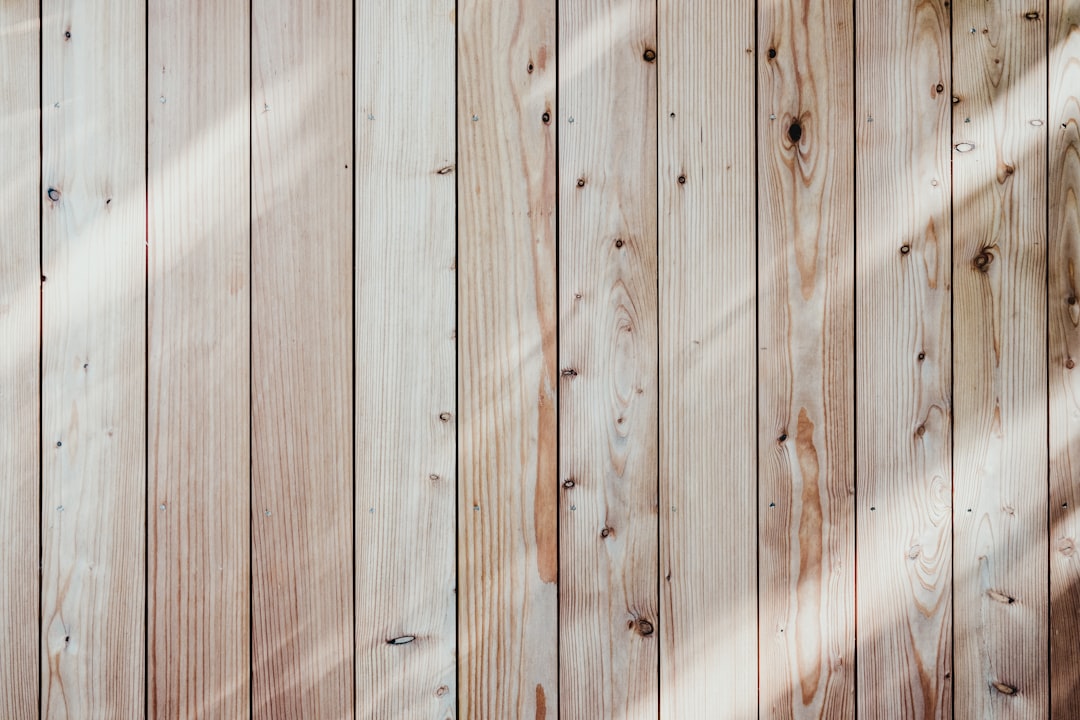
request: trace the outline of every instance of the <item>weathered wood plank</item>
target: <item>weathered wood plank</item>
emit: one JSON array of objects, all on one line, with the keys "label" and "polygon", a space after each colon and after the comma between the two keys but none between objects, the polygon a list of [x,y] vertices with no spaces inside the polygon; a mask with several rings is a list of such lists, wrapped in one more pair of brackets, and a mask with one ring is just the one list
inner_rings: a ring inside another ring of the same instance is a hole
[{"label": "weathered wood plank", "polygon": [[368,718],[449,718],[456,714],[456,424],[439,420],[441,412],[456,416],[455,127],[455,29],[453,0],[437,0],[419,5],[389,1],[357,4],[356,115],[356,293],[356,445],[357,451],[356,506],[357,716]]},{"label": "weathered wood plank", "polygon": [[950,510],[951,446],[950,280],[949,67],[949,11],[944,0],[919,3],[879,3],[863,0],[856,5],[856,441],[857,653],[858,717],[863,718],[939,718],[951,716],[951,514]]},{"label": "weathered wood plank", "polygon": [[854,601],[854,260],[853,9],[850,2],[819,0],[809,3],[786,1],[759,5],[758,47],[759,269],[759,467],[760,690],[761,716],[772,718],[854,718]]},{"label": "weathered wood plank", "polygon": [[564,488],[560,505],[560,714],[575,718],[656,718],[658,708],[657,465],[657,345],[656,0],[562,2],[559,15],[560,83],[559,131],[560,473]]},{"label": "weathered wood plank", "polygon": [[1080,0],[1049,0],[1049,170],[1049,307],[1050,473],[1050,660],[1052,718],[1070,718],[1080,703],[1080,674],[1076,673],[1077,651],[1080,646],[1080,558],[1075,550],[1080,533],[1080,422],[1080,374],[1074,370],[1080,354],[1080,282],[1075,271],[1080,262]]},{"label": "weathered wood plank", "polygon": [[147,716],[155,718],[221,717],[247,717],[250,697],[250,539],[249,206],[249,3],[190,3],[179,0],[153,0],[149,3],[148,164],[149,289],[148,402],[149,635]]},{"label": "weathered wood plank", "polygon": [[698,3],[660,0],[658,9],[659,53],[659,288],[661,615],[661,717],[753,717],[757,706],[756,433],[755,121],[755,8],[752,2]]},{"label": "weathered wood plank", "polygon": [[954,476],[955,712],[960,717],[1045,718],[1048,713],[1047,421],[1046,314],[1046,3],[1011,0],[1002,3],[962,2],[954,7],[953,67],[956,102],[953,107],[954,249],[954,375],[955,383]]},{"label": "weathered wood plank", "polygon": [[253,714],[257,717],[353,717],[354,652],[353,567],[353,85],[353,5],[345,0],[319,0],[305,5],[257,0],[252,5],[252,416]]},{"label": "weathered wood plank", "polygon": [[[498,0],[458,0],[458,25],[459,285],[459,534],[458,597],[460,713],[463,718],[544,717],[558,713],[557,628],[557,523],[556,289],[555,0],[509,3]],[[446,433],[452,433],[453,415],[446,413]]]},{"label": "weathered wood plank", "polygon": [[41,713],[47,718],[138,717],[145,711],[145,670],[146,356],[146,106],[146,9],[142,3],[89,3],[46,0],[42,5],[43,194],[42,255],[42,438],[42,566]]},{"label": "weathered wood plank", "polygon": [[24,1],[0,3],[0,233],[0,389],[0,577],[4,578],[0,588],[0,717],[21,718],[35,716],[38,699],[39,528],[38,521],[40,482],[39,452],[40,422],[39,389],[40,267],[40,237],[38,191],[40,186],[39,31],[38,2]]}]

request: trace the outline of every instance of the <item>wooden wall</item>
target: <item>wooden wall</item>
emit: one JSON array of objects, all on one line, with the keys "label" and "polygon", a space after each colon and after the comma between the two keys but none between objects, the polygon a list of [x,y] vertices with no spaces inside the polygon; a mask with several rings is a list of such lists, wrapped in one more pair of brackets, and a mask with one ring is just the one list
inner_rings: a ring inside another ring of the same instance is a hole
[{"label": "wooden wall", "polygon": [[0,718],[91,718],[1074,718],[1080,698],[1080,374],[1080,0],[844,0],[399,0],[284,2],[4,0],[0,19]]}]

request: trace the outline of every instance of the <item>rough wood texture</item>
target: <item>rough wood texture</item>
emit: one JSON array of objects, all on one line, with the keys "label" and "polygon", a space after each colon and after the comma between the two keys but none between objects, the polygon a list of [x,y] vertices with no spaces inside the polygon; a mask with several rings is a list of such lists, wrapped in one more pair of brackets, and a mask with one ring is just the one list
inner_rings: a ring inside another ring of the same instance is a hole
[{"label": "rough wood texture", "polygon": [[353,716],[353,301],[353,36],[353,4],[342,0],[320,0],[302,5],[256,0],[252,4],[252,397],[252,415],[253,713],[255,717],[345,718]]},{"label": "rough wood texture", "polygon": [[954,426],[954,580],[955,616],[955,710],[958,717],[997,718],[1044,718],[1048,715],[1047,620],[1047,420],[1046,347],[1041,340],[1046,326],[1046,3],[1015,0],[993,4],[969,0],[954,7],[953,92],[960,100],[953,106],[954,250],[953,256],[955,417]]},{"label": "rough wood texture", "polygon": [[[461,718],[541,718],[558,715],[557,521],[556,290],[555,224],[556,216],[555,0],[510,3],[499,0],[459,0],[457,115],[459,171],[459,424],[458,566],[459,686]],[[446,414],[447,432],[452,432],[453,415]]]},{"label": "rough wood texture", "polygon": [[455,29],[453,0],[435,0],[420,4],[386,1],[357,4],[356,219],[356,293],[356,445],[359,463],[356,478],[356,673],[359,718],[450,718],[456,713],[455,543],[456,539],[456,423],[440,421],[441,412],[456,416],[455,121]]},{"label": "rough wood texture", "polygon": [[755,19],[753,3],[688,3],[677,0],[660,0],[658,11],[659,160],[660,456],[661,713],[663,717],[753,717],[757,703],[756,494],[756,359],[754,43]]},{"label": "rough wood texture", "polygon": [[146,446],[145,436],[146,346],[145,147],[146,13],[140,3],[90,3],[47,0],[42,7],[43,194],[42,261],[42,434],[43,438],[41,712],[47,718],[136,717],[144,713]]},{"label": "rough wood texture", "polygon": [[149,259],[149,495],[149,655],[148,718],[246,717],[250,701],[249,372],[249,16],[248,3],[189,3],[182,0],[151,0],[149,7],[148,163]]},{"label": "rough wood texture", "polygon": [[829,0],[807,3],[787,1],[761,5],[758,29],[759,102],[758,106],[759,208],[759,459],[760,699],[763,718],[854,718],[854,318],[854,249],[853,22],[851,2]]},{"label": "rough wood texture", "polygon": [[856,388],[856,469],[858,716],[865,718],[943,718],[951,715],[951,637],[950,386],[950,173],[949,13],[944,1],[884,4],[863,0],[856,4]]},{"label": "rough wood texture", "polygon": [[656,718],[658,708],[657,461],[657,339],[656,0],[562,2],[559,18],[560,78],[559,114],[560,470],[563,486],[560,508],[560,714],[573,718]]},{"label": "rough wood texture", "polygon": [[1080,0],[1051,0],[1049,7],[1049,178],[1049,307],[1050,497],[1050,657],[1052,717],[1061,720],[1074,714],[1080,701],[1080,675],[1076,670],[1076,653],[1080,643],[1080,560],[1076,548],[1080,533],[1080,414],[1080,374],[1075,369],[1080,353],[1080,278],[1076,277],[1080,258]]},{"label": "rough wood texture", "polygon": [[21,718],[35,715],[38,701],[38,567],[40,467],[39,462],[39,254],[39,132],[39,47],[38,2],[22,1],[0,3],[0,233],[0,349],[0,577],[4,578],[0,588],[0,717]]}]

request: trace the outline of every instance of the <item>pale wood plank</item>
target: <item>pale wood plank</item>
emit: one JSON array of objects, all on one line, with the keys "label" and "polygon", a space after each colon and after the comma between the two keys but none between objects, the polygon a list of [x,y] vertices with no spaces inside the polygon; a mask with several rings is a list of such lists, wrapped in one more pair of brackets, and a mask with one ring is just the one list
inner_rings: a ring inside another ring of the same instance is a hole
[{"label": "pale wood plank", "polygon": [[854,263],[853,6],[845,0],[819,0],[809,3],[788,1],[759,5],[758,47],[759,269],[759,467],[760,692],[762,718],[854,718],[854,558]]},{"label": "pale wood plank", "polygon": [[146,446],[145,436],[146,344],[146,142],[146,9],[142,3],[93,3],[47,0],[42,5],[43,196],[42,287],[42,432],[43,440],[41,713],[47,718],[136,717],[144,713]]},{"label": "pale wood plank", "polygon": [[[509,3],[498,0],[458,0],[458,181],[459,245],[459,449],[458,550],[459,704],[461,718],[543,718],[558,715],[557,626],[557,509],[556,303],[555,208],[556,203],[555,0]],[[452,432],[453,415],[446,415],[447,433]]]},{"label": "pale wood plank", "polygon": [[755,122],[754,2],[688,2],[661,0],[658,7],[659,53],[659,264],[660,350],[661,710],[662,717],[754,717],[757,705],[756,433]]},{"label": "pale wood plank", "polygon": [[357,5],[356,226],[357,355],[356,418],[357,475],[356,502],[357,716],[368,718],[449,718],[456,713],[456,424],[439,420],[441,412],[456,416],[455,127],[455,29],[453,0],[433,0],[420,4],[381,0]]},{"label": "pale wood plank", "polygon": [[252,5],[252,406],[253,714],[258,717],[344,718],[353,716],[353,302],[353,5],[345,0],[323,0],[302,4],[256,0]]},{"label": "pale wood plank", "polygon": [[38,702],[38,569],[40,468],[38,455],[40,424],[39,390],[40,246],[39,206],[36,193],[40,185],[39,36],[38,2],[0,2],[0,228],[4,238],[0,243],[0,567],[0,717],[21,718],[34,716]]},{"label": "pale wood plank", "polygon": [[1080,421],[1080,374],[1074,371],[1080,352],[1080,284],[1075,271],[1080,262],[1080,0],[1050,0],[1049,7],[1049,174],[1049,290],[1050,470],[1050,644],[1050,659],[1052,718],[1069,718],[1080,703],[1080,675],[1076,670],[1077,651],[1080,646],[1080,558],[1075,551],[1080,534]]},{"label": "pale wood plank", "polygon": [[951,691],[950,332],[949,11],[944,0],[919,3],[880,3],[864,0],[856,4],[856,413],[857,681],[859,718],[938,718],[951,716]]},{"label": "pale wood plank", "polygon": [[658,706],[657,467],[657,347],[656,0],[561,2],[559,15],[560,89],[559,101],[560,473],[564,486],[560,507],[560,714],[572,718],[656,718]]},{"label": "pale wood plank", "polygon": [[247,717],[250,697],[250,582],[249,203],[249,3],[192,4],[181,0],[153,0],[149,5],[148,163],[149,259],[149,533],[149,682],[147,716],[156,718],[221,717]]},{"label": "pale wood plank", "polygon": [[1047,520],[1046,249],[1046,3],[1011,0],[997,4],[964,2],[954,8],[953,62],[955,103],[953,108],[954,248],[954,376],[955,380],[954,479],[955,711],[958,717],[1044,718],[1048,715],[1047,620],[1048,611]]}]

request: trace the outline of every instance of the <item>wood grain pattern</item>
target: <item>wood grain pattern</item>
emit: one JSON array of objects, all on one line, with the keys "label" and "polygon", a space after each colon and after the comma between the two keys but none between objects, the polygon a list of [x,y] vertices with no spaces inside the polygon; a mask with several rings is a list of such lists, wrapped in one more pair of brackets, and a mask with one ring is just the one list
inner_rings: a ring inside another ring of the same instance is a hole
[{"label": "wood grain pattern", "polygon": [[136,3],[90,3],[47,0],[42,5],[43,194],[42,255],[42,554],[41,714],[46,718],[137,717],[145,711],[145,652],[146,374],[146,142],[146,6]]},{"label": "wood grain pattern", "polygon": [[248,3],[190,3],[179,0],[153,0],[149,4],[148,165],[149,258],[148,531],[149,661],[148,718],[237,717],[247,716],[250,699],[250,428],[249,315],[250,311],[249,14]]},{"label": "wood grain pattern", "polygon": [[1044,718],[1048,715],[1047,620],[1047,454],[1046,345],[1032,340],[1033,330],[1041,340],[1046,326],[1046,4],[1013,0],[1001,3],[963,2],[954,7],[954,93],[960,100],[953,106],[954,250],[954,376],[955,380],[954,573],[955,616],[955,710],[958,716],[985,718]]},{"label": "wood grain pattern", "polygon": [[1050,628],[1051,718],[1069,718],[1080,703],[1080,675],[1076,671],[1076,653],[1080,643],[1080,556],[1075,552],[1080,529],[1077,511],[1080,506],[1080,375],[1074,370],[1080,353],[1080,305],[1077,300],[1080,284],[1075,270],[1080,263],[1080,0],[1051,0],[1049,7],[1049,116],[1046,122],[1049,134],[1049,207],[1048,220],[1049,286],[1048,293],[1049,325],[1050,533]]},{"label": "wood grain pattern", "polygon": [[440,421],[441,412],[456,416],[455,109],[455,29],[453,0],[438,0],[417,4],[385,0],[357,5],[356,224],[358,230],[356,250],[356,420],[357,475],[356,482],[356,676],[358,715],[367,718],[450,718],[456,713],[456,423]]},{"label": "wood grain pattern", "polygon": [[753,2],[695,3],[660,0],[658,8],[659,166],[660,450],[661,717],[753,717],[757,705],[756,418],[755,135],[755,16]]},{"label": "wood grain pattern", "polygon": [[556,212],[555,1],[458,0],[458,83],[457,87],[459,255],[458,291],[459,365],[458,605],[460,714],[462,718],[541,718],[558,715],[557,624],[557,537],[556,274],[555,233]]},{"label": "wood grain pattern", "polygon": [[758,47],[759,266],[759,467],[760,693],[762,716],[773,718],[854,718],[854,313],[854,249],[853,23],[851,3],[832,0],[807,3],[786,1],[759,6]]},{"label": "wood grain pattern", "polygon": [[564,488],[560,505],[560,715],[573,718],[656,718],[658,706],[657,467],[657,343],[656,0],[562,2],[559,17],[560,74],[559,142],[560,470]]},{"label": "wood grain pattern", "polygon": [[0,396],[0,578],[0,717],[21,718],[36,714],[38,674],[39,531],[38,516],[40,486],[39,446],[40,418],[39,394],[40,260],[39,192],[40,188],[39,35],[38,3],[27,0],[0,3],[0,225],[3,235],[0,250]]},{"label": "wood grain pattern", "polygon": [[352,4],[343,0],[321,0],[303,5],[257,0],[252,5],[252,415],[253,715],[259,717],[345,718],[353,716],[353,300],[353,29]]},{"label": "wood grain pattern", "polygon": [[918,3],[856,3],[856,412],[857,682],[859,718],[942,718],[951,716],[951,548],[950,175],[949,10],[941,0]]}]

